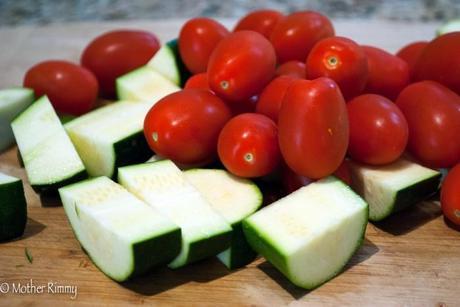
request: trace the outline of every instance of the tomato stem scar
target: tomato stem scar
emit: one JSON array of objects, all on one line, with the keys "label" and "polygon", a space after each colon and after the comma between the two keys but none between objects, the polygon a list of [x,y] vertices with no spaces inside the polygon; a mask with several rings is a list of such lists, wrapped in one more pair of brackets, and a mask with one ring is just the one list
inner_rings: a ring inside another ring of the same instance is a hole
[{"label": "tomato stem scar", "polygon": [[153,132],[152,134],[152,138],[154,141],[155,142],[159,141],[158,140],[158,133],[157,132]]},{"label": "tomato stem scar", "polygon": [[229,85],[229,82],[225,80],[221,81],[220,84],[221,88],[225,90],[228,89]]},{"label": "tomato stem scar", "polygon": [[246,155],[245,153],[244,160],[247,162],[251,162],[253,161],[253,157],[252,153],[247,153]]}]

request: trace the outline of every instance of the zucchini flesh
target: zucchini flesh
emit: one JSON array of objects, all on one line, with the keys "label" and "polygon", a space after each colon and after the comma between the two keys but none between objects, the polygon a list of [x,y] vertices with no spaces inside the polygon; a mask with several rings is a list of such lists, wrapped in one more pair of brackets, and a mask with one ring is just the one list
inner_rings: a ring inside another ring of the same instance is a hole
[{"label": "zucchini flesh", "polygon": [[123,167],[118,170],[118,181],[131,192],[167,216],[182,229],[182,246],[181,253],[169,264],[169,268],[177,268],[193,262],[214,256],[229,247],[231,236],[231,226],[216,212],[212,208],[208,201],[190,184],[177,166],[169,160]]},{"label": "zucchini flesh", "polygon": [[119,100],[139,101],[149,103],[151,107],[153,105],[162,98],[176,91],[180,90],[180,88],[172,82],[164,77],[152,68],[148,66],[144,66],[117,78],[116,82],[117,94]]},{"label": "zucchini flesh", "polygon": [[233,232],[230,247],[216,256],[228,269],[235,269],[246,265],[254,260],[257,255],[249,245],[245,239],[241,224],[242,220],[252,214],[260,208],[263,199],[262,194],[257,185],[249,180],[236,177],[224,170],[216,169],[192,169],[184,172],[186,178],[209,202],[212,206],[225,220],[231,224]]},{"label": "zucchini flesh", "polygon": [[452,20],[444,24],[440,27],[438,28],[436,32],[437,36],[441,36],[441,35],[449,33],[454,32],[460,31],[460,19],[455,19],[457,20]]},{"label": "zucchini flesh", "polygon": [[137,103],[125,101],[121,101],[100,108],[71,121],[65,126],[68,133],[87,169],[90,176],[100,176],[115,177],[116,173],[117,167],[146,161],[152,154],[143,134],[143,123],[145,116],[150,108],[149,104],[143,103]]},{"label": "zucchini flesh", "polygon": [[340,273],[343,268],[362,243],[368,219],[368,205],[346,185],[336,177],[328,177],[304,187],[260,210],[243,221],[243,229],[249,244],[287,277],[291,282],[300,287],[310,289],[317,287]]},{"label": "zucchini flesh", "polygon": [[67,216],[77,239],[97,267],[108,276],[117,281],[124,281],[134,276],[144,273],[157,266],[168,263],[179,253],[181,244],[181,232],[176,224],[153,208],[142,202],[122,187],[106,177],[98,177],[61,188],[59,192]]},{"label": "zucchini flesh", "polygon": [[391,164],[383,166],[370,166],[361,164],[354,162],[349,163],[352,176],[352,188],[367,201],[370,209],[369,218],[372,221],[379,221],[384,219],[392,214],[426,199],[437,192],[440,183],[441,173],[405,159],[401,159]]},{"label": "zucchini flesh", "polygon": [[11,123],[14,118],[20,113],[24,110],[33,102],[34,98],[34,94],[33,90],[25,88],[12,88],[8,89],[0,90],[0,152],[1,152],[11,146],[14,142],[14,136],[11,127]]},{"label": "zucchini flesh", "polygon": [[147,64],[147,66],[151,67],[173,83],[179,86],[183,86],[190,75],[190,72],[186,68],[180,56],[178,48],[178,43],[177,39],[175,39],[170,41],[160,48],[157,52]]},{"label": "zucchini flesh", "polygon": [[27,222],[27,206],[22,182],[20,179],[0,173],[0,241],[9,240],[22,236]]},{"label": "zucchini flesh", "polygon": [[60,187],[80,180],[86,178],[87,174],[83,163],[65,131],[48,98],[45,96],[35,102],[15,119],[12,123],[12,127],[16,140],[27,174],[30,183],[35,190],[39,192],[54,192]]}]

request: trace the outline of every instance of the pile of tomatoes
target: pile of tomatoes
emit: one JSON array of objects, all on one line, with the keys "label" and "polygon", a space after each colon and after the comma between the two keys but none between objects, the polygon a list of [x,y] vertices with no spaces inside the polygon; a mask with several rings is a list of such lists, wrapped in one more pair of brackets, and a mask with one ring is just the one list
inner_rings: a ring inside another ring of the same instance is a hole
[{"label": "pile of tomatoes", "polygon": [[[165,97],[155,104],[145,118],[144,133],[150,147],[158,154],[182,165],[202,166],[218,159],[229,171],[238,176],[253,178],[282,174],[288,192],[317,179],[333,174],[350,183],[347,159],[375,166],[390,164],[404,154],[430,168],[451,168],[442,189],[441,198],[444,213],[453,223],[460,224],[460,149],[460,56],[460,32],[449,33],[426,42],[414,42],[404,47],[395,55],[373,46],[363,46],[349,38],[335,36],[333,24],[327,17],[312,11],[300,11],[286,15],[274,10],[258,10],[245,15],[231,31],[215,20],[208,18],[194,18],[184,23],[179,34],[179,53],[186,67],[193,75],[182,90]],[[97,38],[86,48],[82,56],[79,95],[65,94],[66,99],[81,97],[85,91],[96,99],[98,83],[102,93],[109,96],[114,94],[114,81],[116,77],[146,63],[159,48],[155,35],[144,32],[116,31]],[[58,110],[79,114],[89,111],[93,104],[63,103],[68,108],[60,107],[59,98],[51,96],[51,101],[55,100]],[[41,93],[53,90],[41,88],[33,72],[44,67],[33,67],[26,76],[24,84]]]}]

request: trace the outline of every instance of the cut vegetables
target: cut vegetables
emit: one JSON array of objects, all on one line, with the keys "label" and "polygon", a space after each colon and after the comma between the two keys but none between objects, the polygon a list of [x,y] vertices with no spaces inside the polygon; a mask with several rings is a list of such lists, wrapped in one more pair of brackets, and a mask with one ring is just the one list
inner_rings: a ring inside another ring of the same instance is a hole
[{"label": "cut vegetables", "polygon": [[239,178],[232,175],[226,171],[217,169],[192,169],[184,172],[186,178],[209,202],[215,210],[231,224],[233,230],[230,248],[220,253],[217,257],[227,268],[232,269],[244,266],[254,260],[257,254],[252,249],[247,242],[244,236],[241,223],[243,219],[247,217],[260,208],[263,199],[262,194],[258,187],[254,183],[249,180]]},{"label": "cut vegetables", "polygon": [[13,177],[2,173],[0,173],[0,241],[12,239],[19,237],[23,234],[26,225],[27,217],[27,206],[22,181],[18,178]]},{"label": "cut vegetables", "polygon": [[166,95],[168,95],[181,89],[176,85],[149,66],[144,66],[120,77],[116,81],[117,95],[120,100],[126,100],[147,102],[151,106]]},{"label": "cut vegetables", "polygon": [[122,187],[106,177],[99,177],[61,188],[59,192],[66,213],[76,237],[89,256],[98,268],[111,278],[120,282],[145,272],[156,266],[168,263],[179,253],[181,244],[181,231],[172,221],[128,192]]},{"label": "cut vegetables", "polygon": [[183,62],[180,56],[178,48],[178,43],[177,38],[168,42],[164,45],[157,51],[153,57],[146,65],[150,67],[178,86],[183,86],[185,82],[190,75]]},{"label": "cut vegetables", "polygon": [[372,221],[379,221],[398,211],[422,201],[437,192],[440,183],[441,173],[405,159],[401,159],[392,164],[383,166],[372,166],[364,165],[354,162],[349,163],[352,176],[352,188],[359,194],[369,203],[369,219]]},{"label": "cut vegetables", "polygon": [[243,229],[249,244],[287,277],[291,282],[300,287],[310,289],[317,287],[340,273],[343,268],[361,244],[363,240],[368,218],[368,205],[346,185],[341,181],[333,177],[329,177],[313,183],[300,189],[255,213],[243,221]]},{"label": "cut vegetables", "polygon": [[111,104],[93,111],[73,120],[66,125],[66,129],[69,135],[91,176],[104,176],[113,177],[116,173],[117,167],[136,163],[145,162],[152,154],[147,144],[143,134],[143,120],[150,107],[149,104],[128,102],[124,101]]},{"label": "cut vegetables", "polygon": [[44,96],[33,104],[15,119],[12,123],[12,129],[17,142],[27,174],[30,183],[35,190],[39,192],[51,192],[56,190],[60,187],[81,180],[87,176],[84,165],[78,154],[65,131],[48,98]]},{"label": "cut vegetables", "polygon": [[10,125],[13,119],[33,102],[34,98],[33,90],[25,88],[13,88],[9,89],[0,90],[0,153],[14,143],[14,138],[12,130]]},{"label": "cut vegetables", "polygon": [[231,227],[212,207],[193,185],[187,182],[186,178],[177,166],[169,160],[123,167],[118,170],[118,181],[131,192],[166,215],[182,229],[182,248],[180,254],[168,265],[172,268],[177,268],[196,261],[216,255],[229,247],[232,231]]}]

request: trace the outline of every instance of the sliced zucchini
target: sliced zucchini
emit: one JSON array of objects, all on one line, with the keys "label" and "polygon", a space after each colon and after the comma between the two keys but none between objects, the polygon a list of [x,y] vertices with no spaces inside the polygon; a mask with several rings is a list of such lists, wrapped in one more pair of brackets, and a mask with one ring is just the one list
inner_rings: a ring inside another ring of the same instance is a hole
[{"label": "sliced zucchini", "polygon": [[231,227],[218,213],[214,211],[209,203],[198,191],[194,186],[187,182],[185,176],[175,164],[169,160],[165,160],[151,163],[147,163],[119,168],[118,175],[119,182],[131,192],[166,215],[182,228],[182,248],[180,254],[169,264],[169,268],[177,268],[196,261],[216,255],[229,247],[232,231]]},{"label": "sliced zucchini", "polygon": [[60,187],[86,178],[87,174],[83,163],[65,131],[48,98],[45,95],[34,103],[15,119],[12,123],[12,128],[27,174],[30,183],[36,192],[50,192],[55,191]]},{"label": "sliced zucchini", "polygon": [[23,186],[21,179],[6,175],[7,174],[0,173],[0,241],[9,240],[22,236],[26,225],[27,217],[27,206]]},{"label": "sliced zucchini", "polygon": [[116,82],[117,94],[119,99],[121,100],[140,101],[149,103],[151,107],[160,99],[167,95],[180,90],[180,88],[172,82],[164,77],[152,68],[148,66],[144,66],[117,78]]},{"label": "sliced zucchini", "polygon": [[166,159],[156,154],[154,155],[147,160],[147,162],[155,162],[164,160]]},{"label": "sliced zucchini", "polygon": [[460,31],[460,19],[455,19],[457,20],[452,20],[444,24],[440,27],[438,28],[436,32],[437,36],[440,36],[447,33]]},{"label": "sliced zucchini", "polygon": [[153,57],[147,64],[147,66],[151,67],[173,83],[179,86],[183,86],[190,75],[190,72],[186,68],[180,56],[178,48],[178,43],[177,39],[175,39],[170,41],[161,47]]},{"label": "sliced zucchini", "polygon": [[122,187],[106,177],[98,177],[58,189],[67,216],[77,239],[97,267],[109,277],[120,282],[148,271],[154,267],[167,263],[176,257],[180,250],[181,242],[181,232],[179,227],[166,217],[134,196]]},{"label": "sliced zucchini", "polygon": [[243,229],[249,244],[287,277],[291,282],[300,287],[308,289],[315,288],[339,274],[349,260],[362,243],[368,219],[368,205],[344,183],[335,177],[328,177],[304,187],[260,210],[243,221]]},{"label": "sliced zucchini", "polygon": [[216,169],[192,169],[184,172],[186,178],[209,202],[215,210],[231,224],[233,230],[231,243],[229,248],[217,255],[218,259],[229,269],[235,269],[246,265],[254,260],[257,255],[249,245],[244,236],[242,228],[242,220],[252,214],[259,209],[262,204],[262,194],[257,185],[249,180],[236,177],[224,170]]},{"label": "sliced zucchini", "polygon": [[352,188],[367,201],[370,209],[369,218],[372,221],[379,221],[394,213],[428,198],[432,195],[437,192],[440,183],[441,173],[405,159],[401,159],[396,162],[389,165],[381,166],[370,166],[361,164],[354,162],[349,163],[352,176]]},{"label": "sliced zucchini", "polygon": [[66,126],[67,131],[91,176],[102,176],[115,177],[116,173],[117,167],[146,161],[152,154],[143,134],[143,124],[145,116],[150,108],[149,104],[120,101],[95,110],[69,122]]},{"label": "sliced zucchini", "polygon": [[15,117],[27,108],[34,100],[34,94],[33,90],[25,88],[13,88],[9,89],[0,90],[0,152],[1,152],[11,146],[14,142],[14,138],[13,133],[11,127],[11,123]]}]

